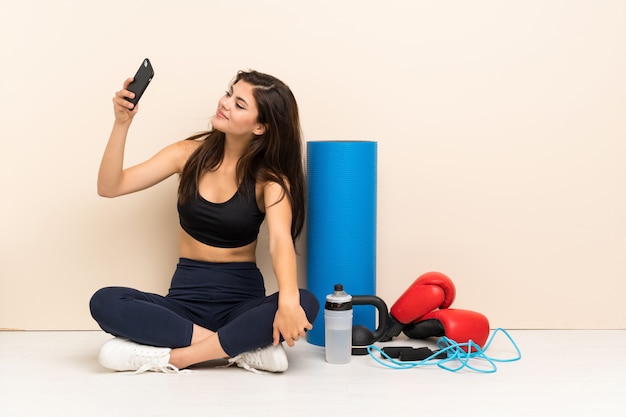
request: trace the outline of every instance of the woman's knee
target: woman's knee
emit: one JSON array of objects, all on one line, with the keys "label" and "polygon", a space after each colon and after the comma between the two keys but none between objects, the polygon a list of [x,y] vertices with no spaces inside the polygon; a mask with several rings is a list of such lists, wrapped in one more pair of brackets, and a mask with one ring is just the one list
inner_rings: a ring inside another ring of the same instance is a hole
[{"label": "woman's knee", "polygon": [[305,289],[300,289],[300,293],[301,305],[305,312],[309,321],[312,322],[316,319],[318,312],[319,312],[320,304],[316,297],[309,291]]},{"label": "woman's knee", "polygon": [[108,311],[110,312],[114,303],[120,299],[120,288],[116,287],[106,287],[98,290],[92,296],[89,303],[90,311],[93,318],[97,321]]}]

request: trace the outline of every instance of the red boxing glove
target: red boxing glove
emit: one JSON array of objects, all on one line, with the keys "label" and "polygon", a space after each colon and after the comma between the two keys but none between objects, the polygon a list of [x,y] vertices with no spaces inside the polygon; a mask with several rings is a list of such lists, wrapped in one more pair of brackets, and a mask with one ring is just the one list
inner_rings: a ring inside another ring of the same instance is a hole
[{"label": "red boxing glove", "polygon": [[453,309],[431,311],[413,323],[404,327],[403,331],[409,338],[418,339],[424,339],[430,337],[439,337],[444,336],[458,343],[467,343],[470,339],[482,348],[486,342],[489,335],[489,323],[487,318],[483,314],[469,310]]},{"label": "red boxing glove", "polygon": [[449,307],[455,299],[455,287],[451,279],[442,273],[438,272],[427,272],[418,277],[413,283],[398,299],[393,305],[390,310],[390,323],[387,330],[385,339],[389,340],[399,334],[404,326],[418,319],[427,313],[439,308],[444,309]]},{"label": "red boxing glove", "polygon": [[455,299],[455,287],[450,278],[443,274],[438,272],[427,272],[418,277],[414,282],[399,298],[390,309],[391,316],[400,322],[406,324],[411,323],[425,314],[439,308],[443,309],[449,307]]}]

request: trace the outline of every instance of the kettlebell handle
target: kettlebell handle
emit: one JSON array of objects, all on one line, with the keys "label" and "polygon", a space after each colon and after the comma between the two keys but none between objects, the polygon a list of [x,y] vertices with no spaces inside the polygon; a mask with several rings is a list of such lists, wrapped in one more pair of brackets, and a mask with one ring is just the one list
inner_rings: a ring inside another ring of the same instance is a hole
[{"label": "kettlebell handle", "polygon": [[371,343],[373,343],[379,340],[384,336],[386,332],[388,319],[389,315],[389,311],[387,306],[385,302],[380,298],[376,296],[370,295],[352,295],[352,305],[373,305],[377,308],[378,312],[378,326],[372,336],[373,340]]}]

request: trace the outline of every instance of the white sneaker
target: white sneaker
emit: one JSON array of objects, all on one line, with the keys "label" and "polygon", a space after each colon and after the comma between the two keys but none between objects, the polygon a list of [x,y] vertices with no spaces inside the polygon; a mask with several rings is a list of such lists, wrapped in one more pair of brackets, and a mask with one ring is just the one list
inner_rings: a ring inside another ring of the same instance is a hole
[{"label": "white sneaker", "polygon": [[233,358],[229,359],[230,364],[236,364],[237,366],[256,373],[264,373],[258,371],[279,372],[287,371],[288,365],[287,356],[281,343],[276,346],[272,345],[262,348],[257,349],[253,351],[245,352]]},{"label": "white sneaker", "polygon": [[138,373],[149,371],[158,371],[168,373],[175,373],[180,370],[169,363],[171,349],[151,346],[141,345],[126,339],[116,337],[103,345],[99,354],[99,361],[101,365],[109,369],[120,371],[135,371]]}]

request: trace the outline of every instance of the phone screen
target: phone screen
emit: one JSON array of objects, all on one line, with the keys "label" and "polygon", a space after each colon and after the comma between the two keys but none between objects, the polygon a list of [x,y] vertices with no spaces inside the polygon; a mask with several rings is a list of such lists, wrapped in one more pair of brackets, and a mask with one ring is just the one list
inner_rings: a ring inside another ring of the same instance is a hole
[{"label": "phone screen", "polygon": [[135,93],[135,97],[132,99],[125,98],[136,106],[144,92],[148,86],[154,76],[154,71],[152,66],[150,60],[146,58],[142,63],[136,73],[134,77],[134,81],[128,86],[128,90]]}]

